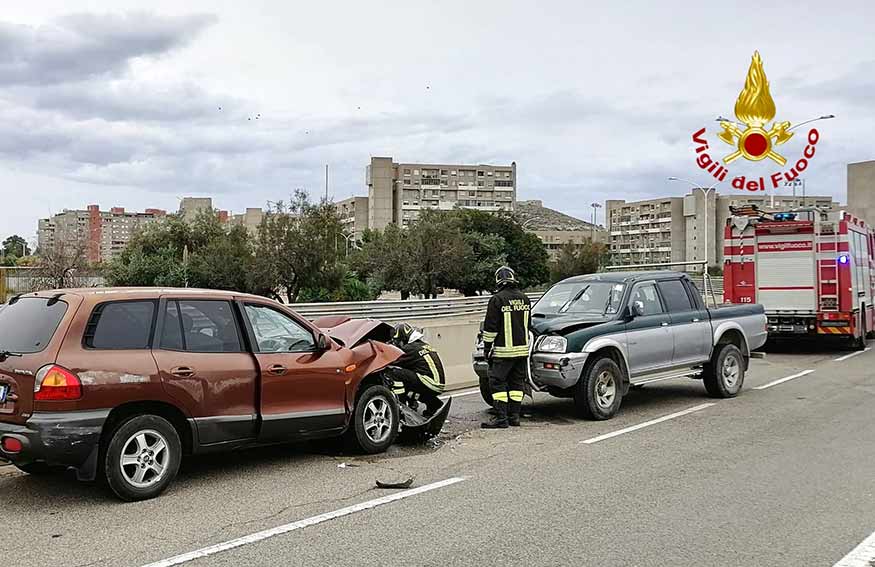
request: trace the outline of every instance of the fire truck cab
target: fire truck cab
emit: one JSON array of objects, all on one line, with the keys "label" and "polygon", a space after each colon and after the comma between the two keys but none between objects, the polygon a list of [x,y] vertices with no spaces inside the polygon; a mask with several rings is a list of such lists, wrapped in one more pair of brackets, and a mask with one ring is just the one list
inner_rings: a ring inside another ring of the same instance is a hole
[{"label": "fire truck cab", "polygon": [[805,335],[838,336],[849,340],[855,348],[862,349],[875,328],[873,297],[873,278],[875,274],[875,234],[863,221],[845,213],[833,212],[829,213],[814,209],[767,214],[754,209],[735,210],[727,220],[724,236],[724,298],[726,303],[760,303],[765,307],[770,338]]}]

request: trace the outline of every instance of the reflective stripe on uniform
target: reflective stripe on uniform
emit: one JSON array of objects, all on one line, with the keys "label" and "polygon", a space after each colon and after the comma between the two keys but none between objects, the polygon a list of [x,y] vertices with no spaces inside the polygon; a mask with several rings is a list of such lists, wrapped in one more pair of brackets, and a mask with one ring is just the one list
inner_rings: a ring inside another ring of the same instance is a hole
[{"label": "reflective stripe on uniform", "polygon": [[505,311],[503,315],[504,315],[504,337],[505,347],[512,347],[514,343],[513,340],[511,311]]},{"label": "reflective stripe on uniform", "polygon": [[497,332],[483,332],[482,337],[484,342],[494,342],[497,336]]},{"label": "reflective stripe on uniform", "polygon": [[437,385],[441,386],[442,390],[443,386],[440,381],[440,374],[432,358],[431,354],[429,354],[424,357],[428,365],[431,372],[433,378],[433,382]]},{"label": "reflective stripe on uniform", "polygon": [[528,345],[522,345],[524,346],[508,347],[497,346],[493,348],[494,357],[503,358],[528,357],[529,352]]},{"label": "reflective stripe on uniform", "polygon": [[518,402],[522,402],[524,398],[524,391],[512,390],[508,393],[511,401]]},{"label": "reflective stripe on uniform", "polygon": [[508,393],[506,392],[497,392],[492,394],[494,402],[495,401],[506,402],[508,401]]},{"label": "reflective stripe on uniform", "polygon": [[444,390],[444,385],[423,374],[417,374],[420,380],[425,386],[434,391],[441,394]]}]

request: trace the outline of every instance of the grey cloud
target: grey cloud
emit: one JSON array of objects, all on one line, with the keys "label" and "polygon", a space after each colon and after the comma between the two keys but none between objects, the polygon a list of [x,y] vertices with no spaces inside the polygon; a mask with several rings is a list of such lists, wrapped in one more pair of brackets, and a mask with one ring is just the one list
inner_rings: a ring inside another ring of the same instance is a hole
[{"label": "grey cloud", "polygon": [[240,112],[240,103],[228,97],[211,95],[195,84],[188,83],[165,85],[151,85],[132,80],[105,81],[94,80],[25,89],[25,94],[32,96],[34,108],[54,110],[77,119],[99,118],[110,121],[167,121],[245,119]]},{"label": "grey cloud", "polygon": [[53,24],[39,27],[0,23],[0,85],[40,85],[67,82],[120,73],[126,70],[129,62],[134,58],[159,55],[185,45],[205,28],[215,22],[215,16],[201,15],[172,18],[139,13],[123,15],[75,14],[56,19]]}]

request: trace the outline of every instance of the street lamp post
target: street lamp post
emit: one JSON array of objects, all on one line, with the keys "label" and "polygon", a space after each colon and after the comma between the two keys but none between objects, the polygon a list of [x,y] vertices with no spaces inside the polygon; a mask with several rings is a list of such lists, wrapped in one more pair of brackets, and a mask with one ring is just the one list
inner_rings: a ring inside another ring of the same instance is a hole
[{"label": "street lamp post", "polygon": [[592,209],[591,235],[591,241],[594,242],[595,240],[594,235],[595,237],[595,229],[597,218],[597,208],[601,208],[601,204],[594,202],[591,203]]},{"label": "street lamp post", "polygon": [[705,251],[704,255],[706,276],[709,265],[708,252],[708,231],[709,227],[708,222],[708,194],[713,190],[715,190],[719,182],[706,189],[701,187],[700,185],[685,179],[671,176],[667,179],[671,181],[679,181],[684,182],[692,186],[694,191],[698,190],[702,191],[704,202],[704,245]]}]

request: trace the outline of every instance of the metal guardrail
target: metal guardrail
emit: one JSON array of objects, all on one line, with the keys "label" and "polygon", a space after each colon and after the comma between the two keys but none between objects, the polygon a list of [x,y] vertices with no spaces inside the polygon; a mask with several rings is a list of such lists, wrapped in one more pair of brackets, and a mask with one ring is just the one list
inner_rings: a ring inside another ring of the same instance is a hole
[{"label": "metal guardrail", "polygon": [[[383,300],[359,302],[315,303],[288,304],[292,309],[311,320],[319,317],[344,315],[353,318],[370,318],[393,322],[414,319],[433,319],[470,316],[482,316],[485,312],[490,296],[465,297],[422,300]],[[723,290],[723,277],[713,276],[711,282],[715,295],[722,296]],[[704,289],[701,276],[692,278],[700,290]],[[542,293],[527,294],[534,303],[541,297]]]},{"label": "metal guardrail", "polygon": [[[320,317],[345,315],[353,318],[372,318],[390,322],[414,319],[431,319],[468,316],[479,316],[485,313],[490,296],[476,296],[454,298],[419,300],[383,300],[359,302],[315,303],[288,304],[293,310],[312,320]],[[527,294],[535,302],[542,294]]]}]

